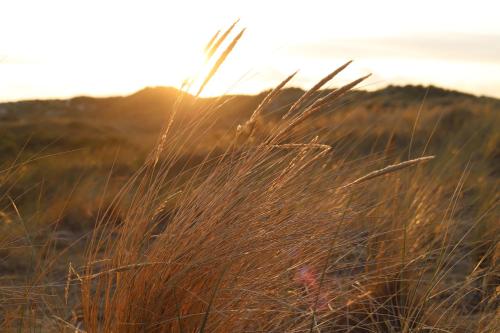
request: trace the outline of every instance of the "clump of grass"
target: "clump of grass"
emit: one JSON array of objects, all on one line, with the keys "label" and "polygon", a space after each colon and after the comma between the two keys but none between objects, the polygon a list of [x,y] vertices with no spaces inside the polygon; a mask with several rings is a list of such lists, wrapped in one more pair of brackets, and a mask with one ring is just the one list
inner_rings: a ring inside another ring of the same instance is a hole
[{"label": "clump of grass", "polygon": [[[120,221],[100,220],[87,253],[87,264],[79,276],[83,322],[81,328],[87,332],[232,332],[251,331],[368,332],[493,331],[495,298],[481,282],[493,274],[494,268],[469,263],[459,282],[447,277],[456,273],[454,266],[466,257],[462,244],[471,227],[461,234],[455,224],[455,209],[463,179],[459,181],[454,196],[439,191],[426,167],[404,172],[406,167],[430,160],[432,156],[401,162],[367,174],[376,159],[361,164],[336,155],[329,145],[319,143],[317,137],[307,142],[293,141],[292,130],[321,110],[327,109],[367,77],[363,77],[333,91],[321,98],[313,97],[316,91],[347,67],[348,62],[323,79],[291,106],[267,137],[259,141],[253,137],[257,119],[295,74],[286,79],[266,97],[235,135],[235,140],[221,153],[208,155],[204,161],[189,171],[189,181],[181,182],[171,172],[187,141],[194,147],[203,142],[204,122],[218,108],[211,106],[199,110],[200,118],[191,120],[175,133],[170,131],[175,118],[170,119],[155,154],[154,163],[147,163],[126,186],[117,200],[126,195],[133,198]],[[241,32],[223,52],[201,85],[202,90],[240,38]],[[480,292],[472,308],[466,311],[468,290]],[[174,192],[178,194],[168,214],[158,214]],[[222,44],[216,41],[217,33],[208,46],[212,56]],[[445,225],[444,232],[426,237],[439,222]],[[219,40],[226,39],[233,26]],[[356,179],[346,185],[346,179]]]}]

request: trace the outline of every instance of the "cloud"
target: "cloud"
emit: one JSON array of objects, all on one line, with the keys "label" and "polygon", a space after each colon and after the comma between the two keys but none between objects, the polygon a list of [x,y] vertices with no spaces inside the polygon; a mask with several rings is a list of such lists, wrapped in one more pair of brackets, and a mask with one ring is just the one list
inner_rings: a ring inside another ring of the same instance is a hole
[{"label": "cloud", "polygon": [[382,37],[326,40],[310,43],[298,44],[284,48],[283,52],[308,58],[336,58],[340,57],[355,58],[383,58],[387,59],[394,58],[431,59],[451,61],[500,63],[500,35],[486,35],[449,33],[451,34],[427,35],[414,35],[380,38]]}]

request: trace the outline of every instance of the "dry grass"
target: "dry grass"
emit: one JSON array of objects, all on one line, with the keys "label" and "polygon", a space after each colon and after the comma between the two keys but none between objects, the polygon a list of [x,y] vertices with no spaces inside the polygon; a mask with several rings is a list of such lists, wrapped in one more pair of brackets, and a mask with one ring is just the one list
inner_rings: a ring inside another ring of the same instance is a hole
[{"label": "dry grass", "polygon": [[[459,213],[461,197],[471,168],[466,168],[453,183],[444,180],[445,167],[433,163],[431,155],[379,168],[381,162],[387,165],[387,157],[371,155],[362,160],[350,159],[347,153],[339,153],[308,128],[298,131],[298,127],[313,116],[338,104],[339,99],[367,77],[360,78],[321,97],[316,94],[320,88],[347,67],[348,62],[320,81],[287,109],[278,122],[269,123],[265,129],[258,120],[294,75],[289,77],[266,97],[244,125],[235,130],[224,150],[211,152],[197,165],[180,173],[177,166],[187,147],[203,146],[211,119],[216,119],[218,105],[199,104],[198,117],[180,120],[171,116],[149,161],[127,182],[107,211],[98,218],[85,255],[85,265],[78,270],[70,266],[68,278],[54,289],[64,290],[64,296],[59,301],[47,294],[40,295],[36,303],[41,312],[25,313],[30,321],[11,321],[26,331],[37,325],[47,330],[99,332],[494,332],[498,324],[496,317],[498,302],[497,237],[492,228],[487,231],[493,236],[480,240],[471,236],[487,221],[494,219],[498,195],[487,202],[479,214],[464,221]],[[220,55],[206,78],[201,79],[201,90],[208,83],[240,37],[240,32]],[[207,47],[212,58],[235,26],[218,38],[216,33]],[[67,316],[73,306],[81,307],[81,315]],[[176,106],[180,111],[187,99],[182,93]],[[115,214],[116,207],[122,207],[120,214]],[[43,318],[41,324],[33,316]]]},{"label": "dry grass", "polygon": [[[270,331],[405,332],[493,330],[492,294],[484,289],[475,307],[481,308],[482,320],[463,321],[461,309],[466,291],[493,274],[491,266],[480,273],[475,266],[458,285],[442,285],[452,271],[461,238],[451,237],[453,211],[440,206],[448,200],[452,207],[458,199],[429,192],[424,199],[418,195],[429,185],[428,174],[420,169],[413,173],[384,179],[384,183],[373,183],[347,191],[353,184],[359,184],[432,158],[425,157],[392,165],[358,178],[346,186],[345,180],[363,172],[365,167],[351,163],[340,156],[331,156],[329,147],[313,141],[305,144],[287,142],[282,147],[299,149],[276,152],[276,148],[293,128],[322,108],[326,108],[364,79],[364,77],[315,100],[288,121],[276,124],[276,129],[264,140],[243,144],[238,140],[207,165],[203,164],[196,168],[191,180],[181,186],[181,193],[170,215],[159,219],[152,216],[170,190],[162,183],[178,155],[175,145],[165,152],[160,167],[145,167],[127,190],[134,192],[134,199],[127,213],[118,225],[103,220],[89,250],[89,261],[81,285],[84,329],[90,332],[213,332]],[[266,97],[246,123],[248,137],[252,137],[257,118],[291,79],[291,75]],[[285,114],[299,110],[318,88],[342,70],[345,65],[319,83]],[[433,235],[429,245],[425,228],[439,221],[449,224],[445,232]],[[429,221],[414,221],[421,210],[434,210],[423,218]],[[103,258],[107,260],[97,271],[90,263]],[[198,134],[199,121],[194,120],[189,128]]]}]

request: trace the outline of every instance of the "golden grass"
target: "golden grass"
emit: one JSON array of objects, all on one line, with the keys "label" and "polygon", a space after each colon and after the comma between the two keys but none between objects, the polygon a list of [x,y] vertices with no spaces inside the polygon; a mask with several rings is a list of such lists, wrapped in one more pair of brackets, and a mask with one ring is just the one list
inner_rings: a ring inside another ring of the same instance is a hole
[{"label": "golden grass", "polygon": [[[414,214],[423,209],[435,209],[426,219],[450,219],[453,214],[438,205],[447,200],[438,194],[419,197],[421,189],[430,186],[422,169],[412,174],[408,185],[400,185],[406,177],[385,178],[383,186],[368,186],[361,189],[352,186],[433,159],[429,156],[398,163],[360,176],[347,185],[343,185],[345,178],[363,174],[365,167],[350,163],[341,156],[329,156],[332,147],[317,142],[318,136],[308,143],[281,143],[291,130],[320,110],[326,108],[365,79],[366,75],[312,102],[287,122],[285,118],[267,138],[242,145],[236,142],[207,166],[200,165],[188,183],[180,186],[181,193],[169,217],[153,219],[157,206],[173,189],[163,189],[162,180],[175,162],[178,147],[170,146],[163,156],[162,168],[146,168],[126,190],[133,191],[134,200],[119,225],[103,221],[89,250],[87,266],[81,280],[83,326],[87,332],[231,332],[254,331],[271,332],[298,331],[319,332],[407,332],[491,330],[493,324],[484,319],[485,325],[459,322],[459,311],[455,309],[465,294],[459,289],[447,294],[452,286],[442,286],[451,259],[460,242],[446,234],[434,235],[431,245],[416,225],[411,224]],[[292,74],[270,93],[256,109],[244,127],[251,138],[258,117],[292,78]],[[320,87],[346,67],[347,63],[319,82],[284,114],[299,110]],[[108,259],[97,273],[90,263],[103,258]],[[189,129],[197,133],[201,123],[194,121]],[[466,279],[460,288],[476,283]],[[404,199],[397,199],[399,189],[403,191]],[[491,313],[491,309],[482,313],[486,319]],[[216,73],[212,69],[204,83]],[[487,310],[486,298],[480,302]],[[203,137],[189,139],[204,141]]]},{"label": "golden grass", "polygon": [[[469,168],[452,183],[441,179],[450,167],[436,165],[432,155],[379,167],[382,160],[387,165],[388,156],[371,155],[362,160],[352,160],[347,153],[338,153],[335,147],[321,142],[316,132],[308,127],[299,132],[295,130],[321,111],[327,111],[368,76],[363,77],[319,97],[316,92],[348,66],[348,62],[321,80],[287,109],[277,122],[261,124],[256,120],[269,116],[264,112],[296,73],[288,77],[265,97],[242,127],[238,128],[222,151],[211,152],[195,166],[181,172],[176,168],[186,149],[194,150],[205,143],[212,117],[216,118],[217,103],[199,108],[199,116],[178,122],[176,116],[186,102],[186,93],[181,94],[153,152],[142,167],[126,184],[106,211],[99,215],[81,267],[70,265],[66,279],[59,284],[30,289],[41,298],[31,307],[42,309],[38,312],[29,307],[21,307],[21,321],[11,320],[20,331],[38,328],[71,332],[461,332],[494,332],[497,324],[495,317],[498,304],[496,285],[498,281],[496,236],[479,241],[471,236],[494,212],[498,198],[491,199],[477,217],[463,222],[459,204]],[[217,72],[242,35],[243,30],[226,47],[201,83],[198,94]],[[206,47],[210,58],[214,56],[235,27],[236,22],[220,38],[217,32]],[[41,291],[63,290],[60,303]],[[81,315],[68,316],[74,307],[81,307]],[[258,126],[266,126],[259,137],[254,135]],[[429,161],[421,168],[405,169]]]}]

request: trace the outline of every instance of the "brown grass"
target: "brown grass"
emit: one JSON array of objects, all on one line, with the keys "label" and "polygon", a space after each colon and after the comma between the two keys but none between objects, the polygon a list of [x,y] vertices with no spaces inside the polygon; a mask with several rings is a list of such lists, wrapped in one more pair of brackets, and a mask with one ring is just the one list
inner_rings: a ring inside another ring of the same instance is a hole
[{"label": "brown grass", "polygon": [[[210,150],[195,166],[178,169],[186,152],[204,145],[215,121],[220,100],[208,105],[194,101],[181,94],[151,157],[125,185],[105,211],[98,215],[81,268],[70,266],[66,280],[53,284],[43,284],[41,276],[28,289],[38,300],[16,308],[18,315],[3,318],[4,326],[30,331],[34,326],[47,331],[88,332],[452,332],[494,332],[498,323],[495,317],[498,305],[497,238],[493,223],[499,195],[489,196],[477,215],[461,214],[460,204],[471,167],[447,178],[452,160],[441,166],[429,156],[392,164],[387,160],[394,157],[372,154],[362,159],[351,159],[348,150],[322,143],[315,127],[306,125],[305,119],[313,123],[315,115],[330,110],[367,75],[322,96],[317,94],[320,88],[347,67],[348,62],[321,80],[287,109],[277,122],[260,122],[256,119],[270,116],[265,112],[294,75],[288,77],[258,105],[246,124],[231,133],[222,150]],[[201,83],[200,91],[215,74],[240,37],[241,32],[227,46]],[[233,29],[234,25],[218,39],[217,33],[206,48],[213,57]],[[185,103],[198,108],[196,117],[178,119]],[[429,162],[418,168],[406,168],[423,162]],[[490,237],[479,231],[485,227]]]},{"label": "brown grass", "polygon": [[[444,284],[453,267],[463,236],[450,236],[456,198],[432,192],[432,184],[425,169],[385,178],[383,183],[369,184],[362,188],[352,186],[431,159],[432,156],[406,161],[366,174],[364,166],[330,154],[330,147],[317,143],[317,138],[306,144],[294,143],[279,144],[289,131],[323,108],[327,108],[367,77],[363,77],[317,99],[288,122],[279,123],[266,139],[243,145],[233,144],[209,163],[198,166],[189,181],[180,186],[181,194],[170,214],[162,219],[154,218],[157,207],[174,190],[162,184],[179,154],[175,145],[163,154],[161,167],[145,167],[127,188],[134,198],[120,224],[105,220],[99,225],[87,257],[89,262],[82,277],[81,286],[84,329],[89,332],[232,332],[255,331],[270,332],[299,331],[372,332],[493,331],[491,296],[486,290],[476,306],[482,309],[479,320],[460,321],[468,287],[478,288],[476,282],[492,274],[491,267],[480,273],[474,267],[457,286]],[[251,136],[256,119],[293,75],[269,93],[247,122]],[[431,240],[423,229],[440,220],[449,224],[445,232],[432,235]],[[286,112],[297,109],[322,85],[348,64],[321,81]],[[201,123],[194,121],[189,130],[199,134]],[[190,140],[205,140],[183,132],[170,135],[187,135]],[[98,270],[90,263],[106,259]],[[345,178],[357,178],[346,186]],[[440,206],[450,200],[450,209]],[[276,147],[297,148],[276,151]]]}]

